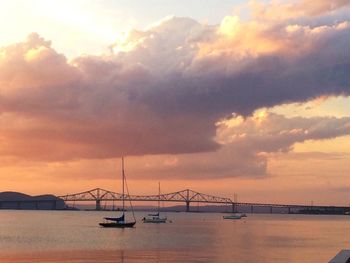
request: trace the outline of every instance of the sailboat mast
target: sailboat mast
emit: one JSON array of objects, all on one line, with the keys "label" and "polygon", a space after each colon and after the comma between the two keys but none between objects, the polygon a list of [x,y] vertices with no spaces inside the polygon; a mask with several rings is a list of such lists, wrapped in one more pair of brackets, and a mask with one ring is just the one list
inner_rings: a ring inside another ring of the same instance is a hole
[{"label": "sailboat mast", "polygon": [[159,184],[159,192],[158,205],[158,214],[159,216],[160,208],[160,181]]},{"label": "sailboat mast", "polygon": [[124,157],[122,157],[122,200],[123,204],[122,208],[123,212],[124,215],[125,206],[125,202],[124,189],[124,183],[125,179],[124,168]]}]

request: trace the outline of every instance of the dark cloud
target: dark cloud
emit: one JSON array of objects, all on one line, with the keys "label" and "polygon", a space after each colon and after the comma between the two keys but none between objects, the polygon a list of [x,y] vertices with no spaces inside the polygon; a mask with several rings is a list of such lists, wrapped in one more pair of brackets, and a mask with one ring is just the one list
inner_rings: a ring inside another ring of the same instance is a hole
[{"label": "dark cloud", "polygon": [[[226,17],[219,26],[204,25],[187,18],[169,18],[145,31],[132,31],[126,40],[113,45],[116,54],[103,56],[83,56],[70,61],[54,50],[49,42],[35,34],[30,35],[25,42],[2,48],[0,54],[0,154],[29,158],[55,160],[82,158],[108,158],[123,155],[141,155],[146,154],[203,152],[216,150],[221,146],[214,139],[216,132],[216,122],[234,112],[247,117],[260,107],[269,107],[290,102],[302,102],[321,96],[350,94],[350,19],[337,21],[337,8],[349,8],[341,1],[337,1],[330,9],[322,4],[317,14],[318,25],[312,27],[293,19],[293,23],[284,18],[270,20],[260,17],[258,21],[241,21],[236,17]],[[328,18],[321,24],[320,19],[323,15]],[[263,161],[259,168],[265,166]]]},{"label": "dark cloud", "polygon": [[171,156],[157,156],[150,159],[146,157],[135,159],[131,162],[139,169],[133,171],[133,178],[192,179],[205,179],[239,177],[263,178],[268,175],[268,162],[270,158],[280,157],[295,160],[300,160],[337,161],[343,159],[348,158],[348,154],[340,153],[321,153],[317,152],[301,153],[297,153],[291,152],[294,145],[309,140],[323,140],[335,138],[350,133],[350,118],[317,117],[307,118],[300,117],[286,118],[285,116],[273,113],[263,112],[244,119],[240,116],[235,116],[218,124],[216,138],[217,142],[221,144],[221,148],[214,152],[191,154],[193,155],[186,154]]}]

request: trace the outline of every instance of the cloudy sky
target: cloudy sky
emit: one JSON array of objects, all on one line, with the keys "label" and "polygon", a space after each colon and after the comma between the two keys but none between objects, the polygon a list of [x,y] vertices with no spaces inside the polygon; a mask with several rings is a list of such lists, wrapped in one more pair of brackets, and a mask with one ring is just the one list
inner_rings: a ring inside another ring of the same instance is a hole
[{"label": "cloudy sky", "polygon": [[126,156],[127,173],[131,190],[134,194],[150,194],[157,191],[157,182],[161,181],[163,193],[187,188],[232,198],[237,192],[239,201],[349,205],[350,201],[350,98],[350,2],[346,0],[297,0],[271,1],[203,0],[97,1],[0,1],[0,191],[12,190],[36,194],[48,193],[65,194],[99,187],[119,191],[120,156]]}]

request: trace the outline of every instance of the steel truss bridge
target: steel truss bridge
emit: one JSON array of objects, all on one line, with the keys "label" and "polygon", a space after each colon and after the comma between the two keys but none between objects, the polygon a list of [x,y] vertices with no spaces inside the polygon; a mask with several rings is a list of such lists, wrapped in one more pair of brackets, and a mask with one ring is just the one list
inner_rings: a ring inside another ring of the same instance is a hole
[{"label": "steel truss bridge", "polygon": [[[186,188],[185,190],[169,193],[157,195],[124,195],[125,200],[129,201],[148,201],[159,202],[157,201],[166,202],[183,202],[186,206],[186,212],[190,212],[190,203],[222,204],[231,206],[233,212],[235,212],[238,207],[249,207],[251,212],[260,207],[268,207],[271,213],[273,212],[273,208],[285,208],[289,214],[295,209],[309,209],[320,210],[326,212],[336,212],[334,211],[350,212],[350,207],[336,206],[320,206],[300,205],[278,204],[255,203],[237,202],[233,201],[229,198],[220,197],[201,193]],[[101,210],[101,202],[110,201],[120,201],[124,199],[122,194],[98,188],[78,193],[61,196],[57,196],[67,202],[96,202],[96,210]]]},{"label": "steel truss bridge", "polygon": [[[190,211],[190,203],[192,202],[214,204],[223,204],[232,205],[232,209],[234,209],[235,203],[230,200],[232,199],[219,197],[201,193],[188,189],[180,191],[165,194],[155,195],[124,195],[125,200],[129,201],[150,201],[159,202],[157,201],[166,202],[184,202],[186,205],[186,212]],[[58,196],[66,202],[71,202],[92,201],[96,202],[96,210],[101,210],[101,202],[106,201],[119,201],[124,199],[122,194],[106,190],[100,188],[96,188],[91,190],[74,194],[70,194],[63,196]]]}]

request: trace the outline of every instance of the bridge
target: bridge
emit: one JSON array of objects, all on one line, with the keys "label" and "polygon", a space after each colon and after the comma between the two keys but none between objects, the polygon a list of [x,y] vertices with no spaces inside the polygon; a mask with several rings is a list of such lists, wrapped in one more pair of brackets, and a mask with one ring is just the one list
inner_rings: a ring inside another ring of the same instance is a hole
[{"label": "bridge", "polygon": [[[157,195],[124,195],[125,200],[131,201],[176,202],[184,202],[186,207],[186,212],[190,212],[190,204],[193,203],[219,204],[231,206],[233,212],[237,211],[237,207],[248,207],[250,212],[254,213],[254,209],[261,207],[269,208],[270,213],[273,213],[273,209],[281,208],[286,210],[287,213],[291,213],[295,209],[303,209],[313,211],[322,211],[326,213],[335,213],[340,211],[341,213],[350,212],[350,207],[338,206],[320,206],[298,205],[263,203],[255,203],[239,202],[233,201],[229,198],[215,196],[197,192],[186,188],[185,190],[169,193]],[[82,192],[58,197],[62,199],[66,202],[96,202],[96,210],[101,210],[101,202],[106,201],[120,201],[124,198],[122,194],[98,188]]]},{"label": "bridge", "polygon": [[[235,210],[235,203],[231,201],[231,199],[201,193],[188,189],[184,190],[165,194],[155,195],[124,195],[125,200],[129,201],[150,201],[159,202],[157,201],[166,202],[184,202],[186,206],[186,211],[189,212],[190,210],[190,203],[192,202],[214,204],[221,204],[232,205],[232,209]],[[74,194],[70,194],[63,196],[58,196],[66,202],[70,202],[93,201],[96,203],[96,210],[101,210],[101,202],[106,201],[120,201],[124,199],[122,194],[106,190],[100,188],[96,188],[91,190]]]}]

